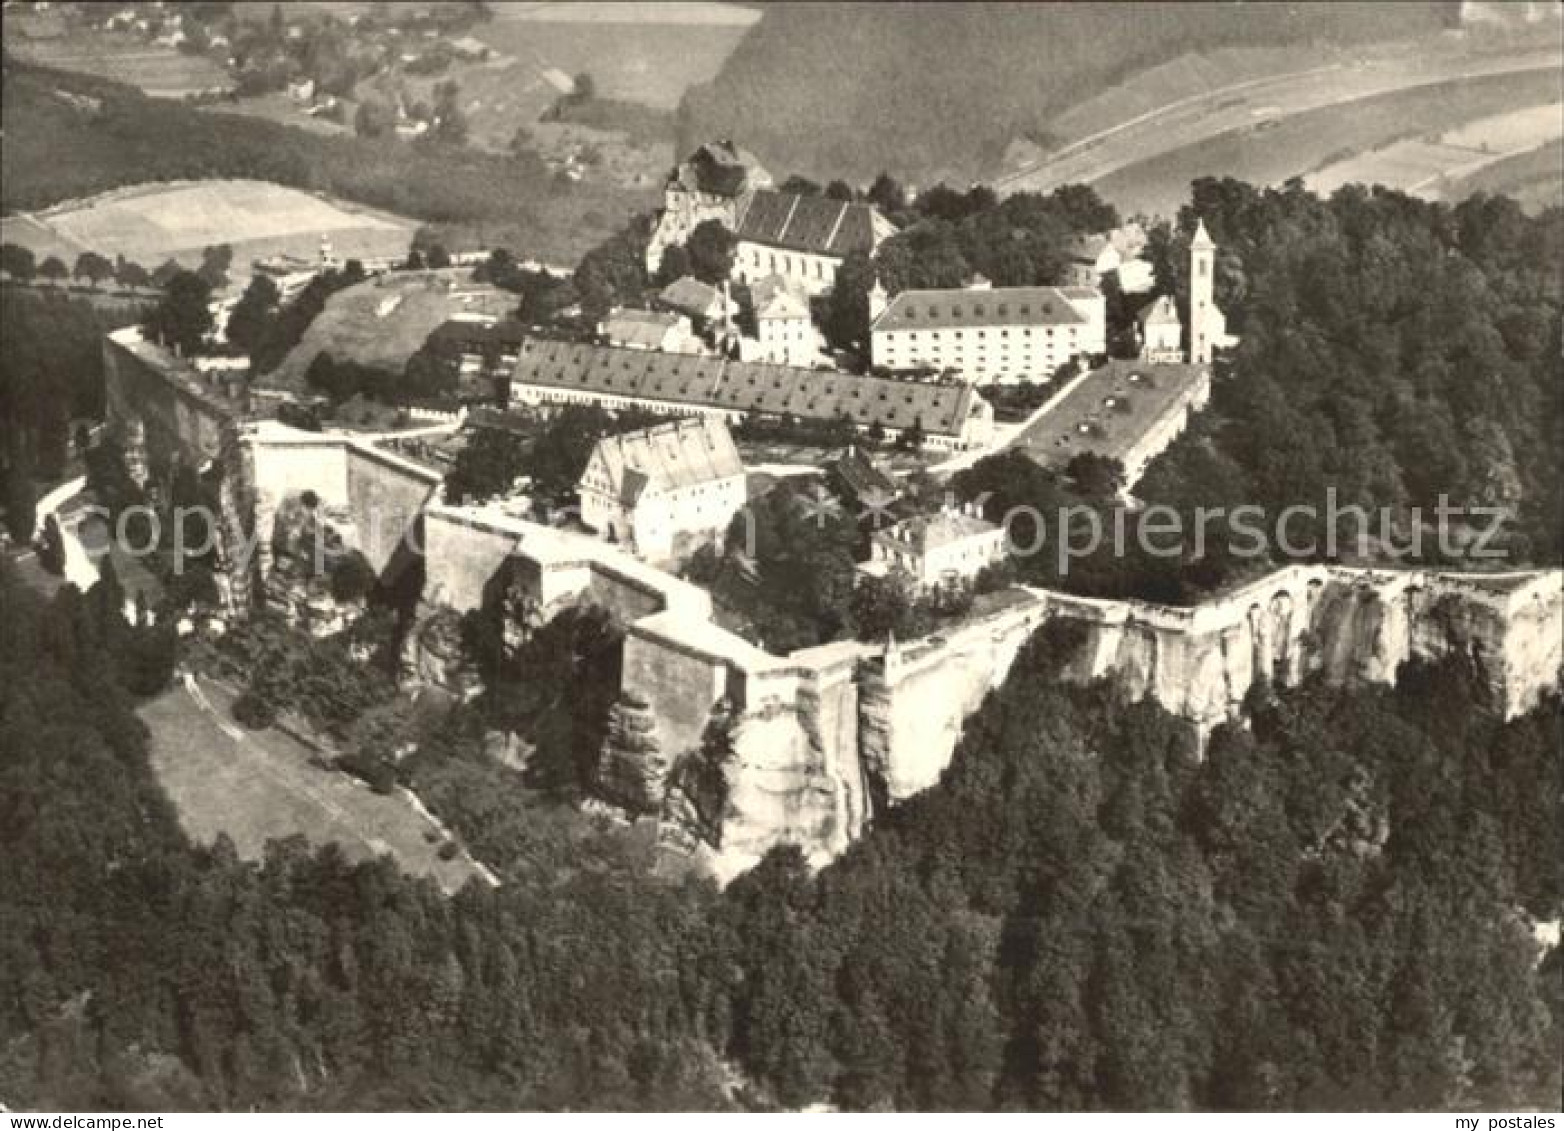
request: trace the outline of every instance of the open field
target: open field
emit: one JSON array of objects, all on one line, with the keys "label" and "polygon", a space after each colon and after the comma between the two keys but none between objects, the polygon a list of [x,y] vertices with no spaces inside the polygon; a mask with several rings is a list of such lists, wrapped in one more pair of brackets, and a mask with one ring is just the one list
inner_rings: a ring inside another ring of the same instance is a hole
[{"label": "open field", "polygon": [[233,83],[223,68],[207,57],[182,54],[175,48],[93,28],[68,27],[47,12],[6,11],[4,45],[15,57],[39,64],[125,83],[153,96],[176,97],[207,91],[231,89]]},{"label": "open field", "polygon": [[549,102],[569,88],[560,86],[582,71],[591,75],[601,96],[673,110],[689,86],[710,81],[761,13],[754,10],[716,3],[582,4],[495,3],[495,19],[472,29],[474,35],[496,51],[515,59],[532,70],[533,80],[550,90]]},{"label": "open field", "polygon": [[1564,201],[1564,142],[1556,140],[1530,151],[1502,159],[1448,185],[1444,194],[1450,199],[1462,199],[1476,192],[1501,193],[1511,196],[1530,212]]},{"label": "open field", "polygon": [[1522,106],[1534,105],[1553,96],[1559,80],[1556,68],[1495,75],[1419,87],[1262,122],[1126,166],[1093,181],[1098,191],[1125,212],[1170,215],[1188,198],[1190,181],[1203,176],[1231,176],[1256,184],[1273,184],[1400,137],[1440,133],[1453,127]]},{"label": "open field", "polygon": [[513,312],[520,300],[515,294],[470,281],[468,268],[454,268],[437,271],[396,273],[378,276],[334,294],[300,341],[278,367],[262,380],[267,387],[302,390],[309,365],[321,351],[329,352],[335,361],[349,360],[399,373],[436,327],[457,313],[489,314],[500,318]]},{"label": "open field", "polygon": [[1436,136],[1409,138],[1330,164],[1307,177],[1309,188],[1327,194],[1347,183],[1378,184],[1436,198],[1484,167],[1564,137],[1564,103],[1554,101],[1483,118]]},{"label": "open field", "polygon": [[69,261],[88,248],[113,258],[117,254],[152,267],[171,256],[183,263],[199,263],[202,249],[222,242],[233,246],[236,265],[277,253],[315,257],[322,237],[328,235],[339,256],[378,257],[405,254],[418,222],[306,192],[260,181],[214,180],[134,186],[47,210],[0,221],[0,237],[33,248],[36,255],[59,254]]},{"label": "open field", "polygon": [[[1073,143],[1036,166],[1001,179],[996,186],[1003,191],[1046,191],[1065,183],[1101,183],[1119,173],[1132,174],[1159,160],[1178,162],[1180,155],[1240,134],[1255,134],[1280,127],[1302,117],[1320,122],[1319,114],[1332,107],[1354,107],[1338,119],[1346,129],[1357,109],[1400,93],[1434,90],[1489,76],[1540,74],[1552,81],[1523,88],[1530,93],[1467,115],[1450,114],[1425,126],[1402,124],[1400,132],[1438,130],[1487,114],[1548,101],[1556,95],[1558,73],[1564,59],[1556,47],[1494,53],[1444,49],[1439,52],[1432,43],[1427,53],[1403,50],[1360,61],[1335,61],[1300,71],[1248,80],[1167,105]],[[1313,162],[1336,153],[1347,155],[1373,142],[1369,139],[1350,146],[1342,142],[1314,151]],[[1226,171],[1225,166],[1204,162],[1203,173]],[[1306,160],[1290,171],[1302,174],[1314,165]],[[1398,134],[1378,133],[1378,141]],[[1269,138],[1265,148],[1277,148]]]},{"label": "open field", "polygon": [[154,772],[178,811],[180,822],[194,841],[208,842],[225,833],[243,858],[259,859],[267,841],[301,834],[315,846],[336,842],[351,859],[366,859],[389,853],[404,870],[432,877],[447,891],[455,891],[478,873],[463,855],[441,861],[437,851],[446,838],[400,794],[378,795],[357,779],[311,765],[311,749],[278,730],[248,731],[230,721],[231,692],[204,679],[193,690],[179,683],[143,706],[138,712],[152,734],[151,757]]}]

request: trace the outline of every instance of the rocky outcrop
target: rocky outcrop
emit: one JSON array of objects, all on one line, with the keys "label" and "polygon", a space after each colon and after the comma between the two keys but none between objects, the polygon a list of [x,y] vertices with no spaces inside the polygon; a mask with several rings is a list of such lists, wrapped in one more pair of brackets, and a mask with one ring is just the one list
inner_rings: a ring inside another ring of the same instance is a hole
[{"label": "rocky outcrop", "polygon": [[648,702],[631,693],[623,693],[610,710],[598,770],[598,788],[606,798],[636,816],[660,812],[663,806],[668,774],[668,763],[658,743],[655,717]]}]

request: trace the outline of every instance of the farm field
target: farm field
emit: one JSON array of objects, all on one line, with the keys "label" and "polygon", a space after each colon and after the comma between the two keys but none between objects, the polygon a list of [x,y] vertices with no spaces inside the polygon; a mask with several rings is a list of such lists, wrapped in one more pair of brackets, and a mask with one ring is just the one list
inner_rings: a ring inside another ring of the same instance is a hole
[{"label": "farm field", "polygon": [[1188,198],[1189,183],[1198,177],[1227,175],[1257,184],[1275,184],[1400,137],[1441,133],[1458,125],[1541,102],[1557,95],[1557,70],[1549,69],[1488,76],[1409,89],[1260,123],[1125,166],[1093,181],[1098,191],[1125,212],[1170,215]]},{"label": "farm field", "polygon": [[1307,184],[1316,191],[1326,194],[1347,183],[1380,184],[1437,199],[1479,169],[1564,137],[1564,103],[1551,102],[1483,118],[1434,137],[1409,138],[1336,162],[1308,175]]},{"label": "farm field", "polygon": [[222,66],[203,56],[182,54],[174,47],[136,40],[94,29],[72,29],[69,34],[26,34],[38,30],[36,17],[30,22],[25,14],[14,17],[7,13],[4,46],[17,57],[38,64],[126,83],[156,97],[181,97],[199,92],[230,89],[234,85]]},{"label": "farm field", "polygon": [[[1476,117],[1557,98],[1557,74],[1564,59],[1556,47],[1513,51],[1495,53],[1446,50],[1424,54],[1395,53],[1365,60],[1331,62],[1308,70],[1248,81],[1176,103],[1092,137],[1080,139],[1038,165],[1000,179],[996,186],[1002,191],[1045,191],[1064,183],[1100,183],[1115,174],[1164,158],[1176,162],[1181,154],[1245,131],[1264,130],[1335,107],[1368,105],[1369,101],[1493,76],[1543,74],[1551,80],[1525,97],[1484,108],[1478,113],[1435,121],[1432,128],[1439,129]],[[1313,162],[1337,152],[1345,157],[1363,145],[1337,145],[1315,152]],[[1307,163],[1292,171],[1305,173],[1313,164]],[[1413,124],[1422,133],[1431,127]]]},{"label": "farm field", "polygon": [[323,235],[330,238],[334,251],[341,257],[379,257],[405,254],[418,222],[270,183],[237,179],[133,186],[37,213],[28,213],[0,220],[0,238],[33,248],[36,255],[59,254],[69,262],[83,250],[93,250],[112,258],[118,254],[151,267],[171,257],[185,264],[199,263],[202,249],[222,242],[232,245],[236,265],[279,253],[310,257],[317,255]]},{"label": "farm field", "polygon": [[1449,199],[1462,199],[1476,192],[1501,193],[1511,196],[1530,212],[1564,202],[1564,141],[1556,140],[1530,151],[1504,158],[1466,176],[1448,186],[1444,192]]},{"label": "farm field", "polygon": [[457,313],[484,314],[502,317],[515,310],[519,300],[516,295],[484,284],[471,283],[466,267],[419,273],[403,272],[378,276],[332,295],[326,306],[278,368],[261,380],[266,387],[303,390],[306,372],[318,353],[329,352],[335,361],[351,361],[400,373],[435,328]]},{"label": "farm field", "polygon": [[151,732],[151,762],[159,781],[177,809],[180,822],[194,841],[208,843],[224,833],[242,858],[260,859],[267,841],[301,834],[317,847],[335,841],[350,859],[370,859],[388,853],[407,871],[432,877],[445,891],[455,891],[479,872],[464,855],[441,861],[437,850],[446,838],[400,794],[380,795],[344,773],[320,769],[310,763],[311,749],[277,729],[252,731],[241,728],[228,717],[233,693],[214,683],[201,679],[194,690],[179,683],[140,708],[139,713]]},{"label": "farm field", "polygon": [[547,4],[504,2],[493,5],[496,18],[473,29],[473,35],[500,53],[521,62],[549,91],[549,103],[562,92],[561,83],[584,71],[592,76],[599,95],[672,111],[688,87],[711,80],[761,13],[755,10],[717,3],[666,3],[630,4],[598,3]]}]

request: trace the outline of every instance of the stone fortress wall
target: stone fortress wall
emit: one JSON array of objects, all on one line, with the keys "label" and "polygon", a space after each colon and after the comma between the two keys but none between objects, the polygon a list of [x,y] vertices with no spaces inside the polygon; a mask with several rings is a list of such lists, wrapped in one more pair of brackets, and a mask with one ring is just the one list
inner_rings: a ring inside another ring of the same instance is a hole
[{"label": "stone fortress wall", "polygon": [[736,712],[727,810],[713,866],[720,876],[735,874],[777,843],[798,843],[818,862],[836,855],[858,836],[874,812],[935,783],[954,751],[963,721],[1006,676],[1023,643],[1049,618],[1066,618],[1088,626],[1087,645],[1068,678],[1118,677],[1132,696],[1149,695],[1203,732],[1237,715],[1252,683],[1271,676],[1290,686],[1317,672],[1334,681],[1389,682],[1404,661],[1464,651],[1480,663],[1499,707],[1508,716],[1523,712],[1558,684],[1564,635],[1564,574],[1557,570],[1486,575],[1291,565],[1193,609],[1083,598],[1029,589],[1000,611],[927,639],[890,647],[843,642],[776,657],[717,625],[706,591],[637,561],[615,545],[519,519],[497,507],[454,507],[436,501],[439,473],[376,446],[374,439],[304,432],[266,421],[237,426],[223,402],[180,387],[165,393],[151,387],[133,349],[111,346],[109,411],[116,423],[143,420],[149,444],[187,459],[223,449],[225,434],[243,491],[232,502],[251,507],[242,524],[269,542],[272,515],[287,496],[311,489],[378,571],[393,565],[409,525],[422,527],[426,606],[477,608],[501,567],[516,567],[544,616],[585,599],[609,607],[626,626],[621,692],[649,703],[661,751],[667,759],[697,748],[715,707],[728,702]]}]

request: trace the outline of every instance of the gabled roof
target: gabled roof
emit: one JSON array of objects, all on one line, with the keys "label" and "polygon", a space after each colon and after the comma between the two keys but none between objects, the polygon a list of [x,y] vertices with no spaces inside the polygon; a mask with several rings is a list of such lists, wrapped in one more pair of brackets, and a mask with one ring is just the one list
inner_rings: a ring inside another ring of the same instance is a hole
[{"label": "gabled roof", "polygon": [[1142,326],[1157,325],[1182,325],[1172,296],[1162,295],[1142,307],[1136,316]]},{"label": "gabled roof", "polygon": [[725,423],[711,417],[697,416],[601,439],[593,451],[592,462],[602,462],[614,493],[625,505],[632,505],[649,491],[677,490],[744,474],[744,466]]},{"label": "gabled roof", "polygon": [[944,509],[934,514],[914,516],[875,534],[875,540],[904,549],[910,548],[920,555],[953,543],[994,534],[1003,529],[981,517],[953,509]]},{"label": "gabled roof", "polygon": [[793,194],[761,189],[750,194],[740,217],[736,234],[739,239],[781,248],[842,257],[856,250],[872,252],[879,241],[896,230],[871,204],[839,201],[822,196]]},{"label": "gabled roof", "polygon": [[679,324],[679,316],[672,313],[656,312],[628,309],[620,309],[611,312],[603,324],[602,333],[611,343],[647,349],[655,349],[661,346],[669,332],[677,328]]},{"label": "gabled roof", "polygon": [[875,466],[873,462],[856,447],[850,447],[840,456],[824,465],[828,475],[834,476],[849,493],[858,498],[876,497],[893,498],[900,493],[900,487],[894,479]]},{"label": "gabled roof", "polygon": [[1083,263],[1095,263],[1109,249],[1117,251],[1108,235],[1100,234],[1076,235],[1066,241],[1066,250],[1072,260]]},{"label": "gabled roof", "polygon": [[938,329],[960,327],[1072,325],[1085,323],[1088,319],[1074,306],[1065,290],[1052,287],[1017,287],[1011,288],[976,289],[959,288],[903,291],[894,298],[872,325],[874,331],[910,329]]},{"label": "gabled roof", "polygon": [[719,290],[691,276],[683,276],[667,286],[660,292],[659,297],[662,302],[688,314],[699,317],[712,317],[720,314],[722,298]]},{"label": "gabled roof", "polygon": [[751,298],[756,319],[808,319],[810,314],[807,302],[793,290],[783,277],[772,275],[751,286]]},{"label": "gabled roof", "polygon": [[745,413],[770,413],[826,421],[842,416],[866,428],[877,422],[887,429],[905,429],[917,422],[926,433],[960,437],[970,418],[987,410],[986,401],[965,382],[915,382],[787,366],[535,339],[523,343],[512,376],[513,385],[556,389],[561,391],[628,397]]},{"label": "gabled roof", "polygon": [[672,187],[724,196],[737,196],[749,189],[767,186],[772,182],[770,176],[753,154],[727,140],[707,142],[698,148],[675,169],[670,181]]}]

